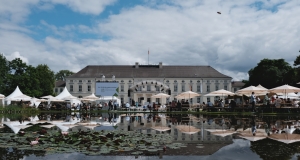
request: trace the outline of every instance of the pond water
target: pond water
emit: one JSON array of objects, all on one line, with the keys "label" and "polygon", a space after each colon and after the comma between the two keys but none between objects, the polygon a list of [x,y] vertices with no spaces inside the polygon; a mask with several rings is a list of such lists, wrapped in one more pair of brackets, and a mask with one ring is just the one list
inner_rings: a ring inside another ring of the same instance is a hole
[{"label": "pond water", "polygon": [[300,117],[296,116],[269,116],[215,115],[181,114],[143,113],[95,113],[91,114],[85,113],[72,113],[68,114],[64,113],[43,113],[39,115],[12,117],[2,117],[0,123],[0,159],[24,159],[28,160],[45,159],[102,159],[106,160],[117,159],[123,160],[132,159],[170,159],[174,160],[189,159],[231,159],[273,159],[300,159],[300,138],[299,121]]}]

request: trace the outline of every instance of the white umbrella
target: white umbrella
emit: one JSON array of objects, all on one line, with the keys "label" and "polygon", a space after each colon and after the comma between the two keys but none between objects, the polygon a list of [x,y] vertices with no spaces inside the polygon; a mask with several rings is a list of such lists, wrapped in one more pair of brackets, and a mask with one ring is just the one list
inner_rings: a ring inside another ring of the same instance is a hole
[{"label": "white umbrella", "polygon": [[259,84],[257,87],[256,85],[256,87],[268,90],[268,89]]},{"label": "white umbrella", "polygon": [[71,96],[64,97],[63,100],[68,100],[77,99],[77,97],[70,95]]},{"label": "white umbrella", "polygon": [[92,100],[98,100],[100,98],[94,95],[96,94],[92,93],[91,95],[83,97],[83,99]]},{"label": "white umbrella", "polygon": [[48,96],[39,97],[45,99],[55,98],[51,95],[46,95]]},{"label": "white umbrella", "polygon": [[236,93],[241,94],[249,95],[253,92],[257,95],[261,94],[260,95],[267,93],[268,90],[266,89],[253,86],[249,86],[249,87],[244,88],[240,90],[236,91]]},{"label": "white umbrella", "polygon": [[269,90],[270,92],[279,93],[285,93],[283,94],[287,95],[287,93],[298,92],[300,92],[300,88],[295,87],[287,85],[283,85],[275,88],[273,88]]},{"label": "white umbrella", "polygon": [[[150,97],[153,98],[162,98],[160,99],[165,98],[169,98],[170,96],[170,95],[163,93],[159,93]],[[162,100],[161,101],[162,103]]]},{"label": "white umbrella", "polygon": [[150,97],[155,98],[166,98],[170,97],[170,95],[163,93],[159,93]]},{"label": "white umbrella", "polygon": [[53,98],[49,98],[48,101],[55,102],[64,102],[64,100],[58,99],[54,97]]},{"label": "white umbrella", "polygon": [[180,93],[177,97],[176,95],[176,98],[193,98],[201,95],[195,92],[189,91],[187,91],[185,92]]},{"label": "white umbrella", "polygon": [[220,90],[215,91],[208,93],[210,94],[203,95],[206,96],[212,96],[213,97],[218,96],[222,96],[222,97],[230,95],[235,95],[235,93],[222,89]]},{"label": "white umbrella", "polygon": [[[193,98],[201,95],[195,92],[189,91],[187,91],[185,92],[180,93],[177,97],[176,95],[176,98],[181,99],[187,99],[187,97],[190,101],[190,98]],[[190,109],[191,104],[189,107]]]}]

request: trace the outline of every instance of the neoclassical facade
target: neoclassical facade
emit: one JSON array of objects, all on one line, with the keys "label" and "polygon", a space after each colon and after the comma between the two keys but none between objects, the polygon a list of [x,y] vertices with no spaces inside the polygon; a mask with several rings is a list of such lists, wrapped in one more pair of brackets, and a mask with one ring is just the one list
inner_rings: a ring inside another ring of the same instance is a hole
[{"label": "neoclassical facade", "polygon": [[[164,103],[167,101],[176,99],[175,97],[179,94],[186,91],[192,91],[201,94],[201,96],[190,99],[191,103],[200,103],[214,100],[219,97],[205,97],[204,95],[213,91],[221,89],[229,90],[230,92],[232,86],[231,82],[232,78],[219,72],[210,66],[183,66],[163,65],[161,61],[158,65],[141,65],[137,63],[134,65],[91,65],[87,66],[78,72],[66,78],[66,86],[70,93],[75,96],[82,97],[89,95],[95,92],[96,81],[119,81],[119,93],[118,98],[125,103],[133,100],[141,103],[148,102],[156,102]],[[162,102],[160,98],[152,98],[150,97],[161,92],[172,95],[168,100],[162,98]]]}]

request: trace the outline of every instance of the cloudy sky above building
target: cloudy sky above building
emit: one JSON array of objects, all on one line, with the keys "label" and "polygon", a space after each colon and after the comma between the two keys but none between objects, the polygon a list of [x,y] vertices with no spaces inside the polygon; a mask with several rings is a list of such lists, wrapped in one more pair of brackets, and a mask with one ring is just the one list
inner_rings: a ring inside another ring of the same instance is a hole
[{"label": "cloudy sky above building", "polygon": [[183,0],[85,0],[0,0],[0,51],[10,60],[19,57],[27,63],[35,66],[39,64],[46,64],[56,72],[63,69],[67,69],[76,72],[88,65],[132,65],[136,62],[143,64],[148,64],[148,48],[150,52],[149,57],[150,64],[157,64],[161,62],[166,65],[209,65],[223,73],[232,77],[236,80],[247,79],[249,69],[255,67],[259,61],[265,58],[274,59],[283,58],[291,64],[299,54],[300,44],[299,16],[300,12],[300,0],[267,0],[263,1],[255,0]]}]

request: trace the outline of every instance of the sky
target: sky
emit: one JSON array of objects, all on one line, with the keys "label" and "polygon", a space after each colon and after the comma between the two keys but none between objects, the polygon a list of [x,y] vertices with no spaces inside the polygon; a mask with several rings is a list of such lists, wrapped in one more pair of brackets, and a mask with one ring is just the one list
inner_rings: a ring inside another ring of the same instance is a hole
[{"label": "sky", "polygon": [[46,64],[55,72],[62,70],[69,70],[77,72],[88,65],[134,65],[136,61],[142,64],[148,64],[148,50],[149,52],[149,64],[157,64],[161,62],[165,65],[209,65],[226,75],[230,76],[235,80],[248,79],[248,71],[256,66],[263,58],[274,59],[282,58],[292,65],[294,60],[300,53],[300,31],[299,27],[300,21],[300,0],[294,0],[192,0],[55,0],[0,0],[0,52],[9,60],[20,58],[28,64],[35,66],[39,64]]}]

